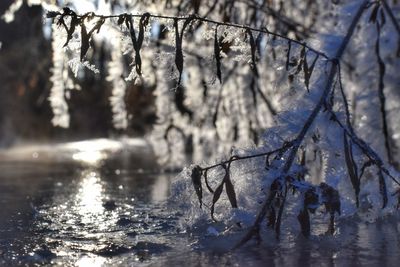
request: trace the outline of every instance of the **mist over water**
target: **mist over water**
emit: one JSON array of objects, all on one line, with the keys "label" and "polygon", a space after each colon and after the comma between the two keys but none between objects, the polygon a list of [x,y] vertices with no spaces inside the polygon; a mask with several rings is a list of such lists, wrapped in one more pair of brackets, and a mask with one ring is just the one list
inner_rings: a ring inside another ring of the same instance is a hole
[{"label": "mist over water", "polygon": [[28,145],[0,152],[0,197],[0,266],[58,265],[65,266],[111,266],[115,265],[164,266],[295,266],[303,265],[328,266],[375,266],[379,264],[385,266],[396,266],[400,259],[399,251],[400,245],[398,217],[393,216],[381,219],[374,223],[366,223],[356,218],[339,219],[336,235],[332,237],[325,235],[326,221],[312,221],[312,235],[308,240],[302,237],[295,220],[287,219],[283,222],[282,237],[280,241],[276,240],[273,232],[263,231],[263,242],[257,246],[253,241],[237,251],[228,251],[244,233],[239,231],[224,235],[217,226],[214,230],[206,225],[193,227],[190,231],[177,226],[183,211],[167,204],[171,180],[176,174],[161,173],[151,150],[143,140],[135,139],[118,140],[99,139],[79,142],[50,145]]}]

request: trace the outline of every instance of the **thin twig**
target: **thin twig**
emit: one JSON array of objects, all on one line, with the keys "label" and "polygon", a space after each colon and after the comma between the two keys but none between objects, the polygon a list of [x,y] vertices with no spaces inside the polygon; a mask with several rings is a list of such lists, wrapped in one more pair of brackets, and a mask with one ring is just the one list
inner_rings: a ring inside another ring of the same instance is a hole
[{"label": "thin twig", "polygon": [[276,153],[281,151],[286,150],[292,146],[293,144],[293,142],[285,142],[281,147],[271,151],[244,156],[240,156],[236,155],[233,156],[228,160],[223,161],[213,165],[201,168],[202,171],[207,171],[214,168],[218,167],[223,166],[229,163],[240,160],[245,160],[253,158],[269,156]]},{"label": "thin twig", "polygon": [[[324,53],[313,48],[302,42],[288,37],[278,33],[272,32],[265,28],[261,29],[239,24],[224,22],[217,21],[195,15],[196,14],[185,16],[175,16],[159,15],[146,13],[149,17],[154,18],[172,20],[186,20],[190,19],[202,22],[213,24],[217,26],[224,26],[231,27],[239,29],[249,30],[266,34],[290,41],[308,49],[309,50],[329,60],[329,57]],[[141,18],[144,14],[130,14],[108,15],[99,15],[94,13],[90,13],[90,16],[102,19],[121,18],[119,17],[128,15],[132,17]],[[54,12],[58,16],[73,16],[72,14],[68,13],[65,14],[60,12]],[[89,14],[82,15],[78,15],[74,13],[78,19],[85,18]]]},{"label": "thin twig", "polygon": [[380,108],[382,124],[382,128],[384,139],[385,146],[389,163],[393,164],[393,160],[392,153],[390,146],[390,138],[387,120],[386,107],[386,98],[384,92],[384,85],[385,65],[380,54],[380,40],[381,26],[378,20],[376,23],[377,31],[377,37],[375,47],[375,51],[377,58],[379,69],[379,73],[378,94],[380,102]]},{"label": "thin twig", "polygon": [[344,107],[345,111],[347,127],[352,129],[351,116],[350,117],[349,105],[345,94],[343,85],[342,81],[341,66],[339,62],[338,69],[338,81]]}]

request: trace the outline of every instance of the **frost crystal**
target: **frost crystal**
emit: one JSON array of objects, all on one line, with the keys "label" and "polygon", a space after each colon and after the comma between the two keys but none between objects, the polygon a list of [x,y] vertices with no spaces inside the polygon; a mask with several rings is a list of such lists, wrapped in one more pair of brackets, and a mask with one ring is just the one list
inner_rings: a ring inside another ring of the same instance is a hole
[{"label": "frost crystal", "polygon": [[68,76],[68,67],[65,58],[65,50],[63,47],[65,40],[66,35],[63,31],[59,31],[54,23],[52,26],[53,34],[52,42],[53,56],[53,65],[51,69],[52,74],[50,80],[52,83],[52,87],[50,93],[49,99],[53,112],[53,117],[52,121],[53,125],[65,128],[69,128],[69,121],[70,119],[68,111],[68,105],[66,101],[66,90],[70,89],[74,86]]}]

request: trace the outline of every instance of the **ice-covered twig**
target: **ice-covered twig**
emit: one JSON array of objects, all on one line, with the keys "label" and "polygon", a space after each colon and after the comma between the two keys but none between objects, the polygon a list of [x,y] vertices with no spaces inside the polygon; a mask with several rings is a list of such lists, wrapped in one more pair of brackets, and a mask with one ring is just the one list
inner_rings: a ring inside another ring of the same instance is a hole
[{"label": "ice-covered twig", "polygon": [[[281,174],[275,181],[285,179],[291,167],[296,156],[298,150],[306,135],[326,101],[331,91],[335,76],[337,75],[339,62],[362,15],[369,1],[364,1],[360,6],[352,21],[344,38],[332,61],[331,59],[332,64],[324,90],[318,102],[309,116],[302,129],[296,138],[294,144],[286,161],[282,169]],[[272,203],[273,200],[277,192],[274,190],[270,190],[269,196],[264,201],[255,221],[243,238],[238,243],[234,248],[240,247],[252,238],[256,234],[258,235],[260,225]],[[277,231],[281,228],[279,225],[274,227]],[[283,182],[287,185],[287,181],[285,180]],[[282,205],[283,207],[284,201]]]},{"label": "ice-covered twig", "polygon": [[206,172],[211,169],[229,164],[235,161],[244,160],[260,157],[267,157],[267,158],[274,154],[281,152],[286,151],[295,144],[291,141],[289,141],[284,143],[281,147],[271,151],[244,156],[240,156],[236,155],[232,156],[229,160],[223,161],[213,165],[205,167],[200,168],[204,172]]},{"label": "ice-covered twig", "polygon": [[[296,40],[275,32],[270,31],[265,27],[261,29],[239,24],[224,22],[217,21],[203,17],[200,17],[194,14],[187,16],[172,16],[160,15],[145,13],[149,18],[154,18],[181,21],[185,21],[190,20],[209,23],[218,26],[225,26],[257,32],[259,32],[290,41],[304,47],[318,55],[326,59],[330,58],[324,53],[315,49],[308,45],[303,42]],[[94,13],[79,15],[74,12],[68,8],[64,8],[64,12],[48,12],[47,17],[51,18],[60,17],[62,18],[66,16],[75,16],[79,19],[87,17],[90,15],[90,17],[95,17],[101,19],[107,19],[116,18],[120,19],[127,16],[140,18],[145,14],[130,14],[108,15],[99,15]]]}]

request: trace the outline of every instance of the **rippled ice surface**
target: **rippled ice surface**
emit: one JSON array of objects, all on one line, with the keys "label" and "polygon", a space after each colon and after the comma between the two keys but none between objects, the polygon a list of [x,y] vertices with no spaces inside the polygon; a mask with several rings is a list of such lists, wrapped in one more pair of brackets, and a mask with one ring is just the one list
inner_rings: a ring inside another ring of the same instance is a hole
[{"label": "rippled ice surface", "polygon": [[[341,221],[335,238],[317,234],[307,240],[297,234],[284,234],[280,242],[276,241],[272,233],[265,232],[264,241],[259,247],[253,244],[234,252],[227,252],[241,234],[225,237],[204,235],[202,231],[186,232],[176,227],[181,212],[171,207],[167,208],[166,202],[169,192],[169,185],[174,174],[159,173],[151,151],[143,141],[133,139],[118,141],[102,139],[49,146],[27,146],[0,152],[0,266],[11,266],[57,265],[64,266],[213,266],[354,266],[397,266],[400,261],[400,224],[395,216],[373,224],[360,223],[355,220]],[[312,226],[318,230],[318,222]],[[326,225],[321,223],[321,230]]]}]

